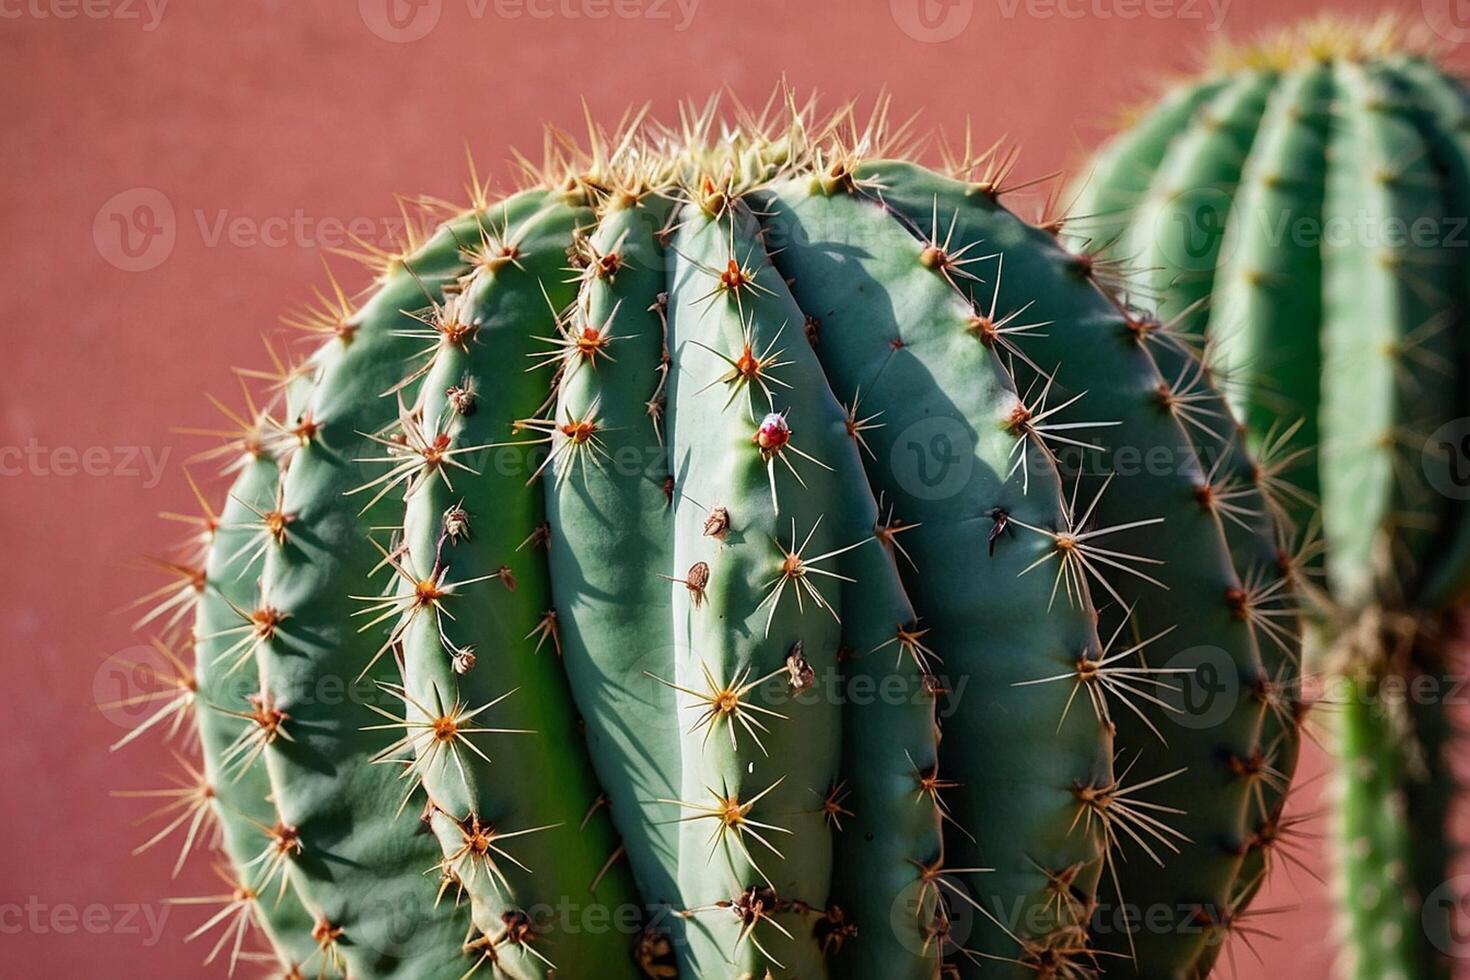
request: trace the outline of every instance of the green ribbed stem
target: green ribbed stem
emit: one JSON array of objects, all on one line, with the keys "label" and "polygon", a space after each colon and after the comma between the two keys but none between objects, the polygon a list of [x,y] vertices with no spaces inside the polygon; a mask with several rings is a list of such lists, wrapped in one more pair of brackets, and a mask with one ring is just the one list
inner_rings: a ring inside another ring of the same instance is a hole
[{"label": "green ribbed stem", "polygon": [[[1442,619],[1462,600],[1470,562],[1470,533],[1457,428],[1470,406],[1469,251],[1465,248],[1464,217],[1470,213],[1470,107],[1465,87],[1422,56],[1360,53],[1340,37],[1311,48],[1318,56],[1214,76],[1176,89],[1138,126],[1104,150],[1079,198],[1073,230],[1143,270],[1140,283],[1174,333],[1208,345],[1206,358],[1247,429],[1246,443],[1263,457],[1260,476],[1271,509],[1284,531],[1278,547],[1292,573],[1324,579],[1316,630],[1322,634],[1318,668],[1339,674],[1346,697],[1337,726],[1344,763],[1341,819],[1344,934],[1356,977],[1436,977],[1446,968],[1419,918],[1421,902],[1449,879],[1445,816],[1456,786],[1443,753],[1449,724],[1438,695],[1391,711],[1361,697],[1397,680],[1445,689]],[[1296,671],[1277,654],[1266,674],[1284,669],[1287,686],[1267,721],[1283,748],[1295,755]],[[1246,865],[1258,879],[1278,838],[1284,786],[1271,785],[1267,800],[1275,810],[1256,829]],[[1402,641],[1415,652],[1406,660],[1394,650]]]},{"label": "green ribbed stem", "polygon": [[[285,419],[262,424],[273,462],[249,463],[236,488],[262,512],[246,523],[261,575],[224,609],[201,606],[201,624],[223,616],[228,661],[258,700],[234,721],[260,825],[276,828],[288,904],[265,913],[283,963],[315,956],[356,976],[888,978],[1068,976],[1134,954],[1139,975],[1180,976],[1207,968],[1215,939],[1244,906],[1258,823],[1271,820],[1296,761],[1296,715],[1288,710],[1298,648],[1268,512],[1224,401],[1191,358],[1099,285],[1104,276],[1005,210],[986,189],[897,161],[858,162],[842,143],[796,115],[776,138],[739,133],[668,156],[660,137],[611,143],[566,177],[451,219],[405,256],[380,261],[376,288],[293,377]],[[1124,902],[1165,903],[1187,934],[1098,928]],[[1223,712],[1174,695],[1173,679],[1204,677],[1198,651],[1237,696]],[[232,756],[222,732],[205,739],[212,782]],[[1171,466],[1136,469],[1129,458],[1169,452]],[[253,868],[238,841],[225,841],[238,874]],[[216,538],[211,569],[239,535]]]}]

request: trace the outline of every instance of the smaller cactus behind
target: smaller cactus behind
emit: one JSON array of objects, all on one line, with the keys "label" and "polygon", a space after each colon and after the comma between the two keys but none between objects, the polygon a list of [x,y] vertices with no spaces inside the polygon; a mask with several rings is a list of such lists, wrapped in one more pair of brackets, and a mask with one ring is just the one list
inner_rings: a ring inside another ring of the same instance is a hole
[{"label": "smaller cactus behind", "polygon": [[[1003,208],[1005,166],[962,160],[945,176],[908,161],[881,108],[868,124],[797,108],[720,122],[712,109],[691,111],[680,133],[643,121],[574,152],[562,141],[528,188],[447,216],[392,255],[370,255],[377,281],[359,303],[334,288],[303,324],[327,336],[317,353],[279,376],[286,394],[223,451],[234,485],[193,604],[202,678],[196,709],[235,888],[222,914],[240,930],[259,922],[282,970],[370,977],[786,977],[1085,976],[1116,955],[1148,977],[1205,973],[1259,881],[1295,763],[1297,643],[1290,574],[1279,566],[1268,506],[1220,397],[1188,350],[1103,285],[1097,268]],[[1236,696],[1206,709],[1181,696],[1201,653]],[[1130,906],[1171,910],[1173,929],[1129,927]]]},{"label": "smaller cactus behind", "polygon": [[[1470,416],[1470,254],[1465,233],[1470,195],[1470,91],[1393,17],[1367,25],[1325,20],[1303,24],[1259,45],[1223,49],[1211,74],[1179,85],[1099,154],[1079,188],[1072,231],[1089,239],[1092,252],[1138,267],[1138,290],[1155,298],[1169,330],[1201,347],[1248,431],[1288,527],[1318,583],[1313,651],[1338,719],[1343,772],[1339,815],[1345,936],[1356,976],[1446,977],[1444,909],[1421,906],[1451,878],[1446,821],[1454,786],[1446,756],[1454,615],[1470,584],[1470,498],[1460,480]],[[1393,691],[1433,691],[1407,699]]]}]

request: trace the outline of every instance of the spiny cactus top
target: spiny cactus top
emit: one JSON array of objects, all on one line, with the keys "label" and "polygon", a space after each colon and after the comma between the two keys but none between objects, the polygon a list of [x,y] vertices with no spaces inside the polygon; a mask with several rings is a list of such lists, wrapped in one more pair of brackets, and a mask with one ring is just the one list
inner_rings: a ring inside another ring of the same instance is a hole
[{"label": "spiny cactus top", "polygon": [[1309,522],[1319,496],[1328,592],[1346,614],[1377,604],[1395,610],[1442,607],[1463,595],[1470,573],[1470,480],[1459,421],[1470,412],[1470,333],[1466,327],[1470,280],[1470,104],[1464,84],[1437,66],[1430,50],[1411,41],[1399,19],[1387,18],[1367,26],[1325,20],[1306,23],[1260,45],[1224,49],[1214,73],[1169,89],[1166,99],[1099,155],[1080,188],[1075,229],[1090,236],[1095,246],[1141,270],[1138,285],[1158,298],[1161,318],[1212,344],[1209,360],[1232,381],[1226,387],[1254,437],[1283,467],[1289,516],[1302,526]]},{"label": "spiny cactus top", "polygon": [[[1323,20],[1291,29],[1263,45],[1226,49],[1217,71],[1179,86],[1099,156],[1078,194],[1076,231],[1091,236],[1094,249],[1138,268],[1140,289],[1159,298],[1161,318],[1208,345],[1206,359],[1230,379],[1226,387],[1286,504],[1279,516],[1306,539],[1316,535],[1320,499],[1320,556],[1311,562],[1326,578],[1317,608],[1322,669],[1339,677],[1341,750],[1348,763],[1341,798],[1344,907],[1351,923],[1343,931],[1360,978],[1447,976],[1449,858],[1445,819],[1455,786],[1445,753],[1450,733],[1444,699],[1456,690],[1447,650],[1446,611],[1464,601],[1470,574],[1470,245],[1470,93],[1391,17],[1366,26]],[[1421,692],[1411,697],[1392,694],[1395,684]]]},{"label": "spiny cactus top", "polygon": [[373,977],[782,977],[1089,976],[1096,968],[1178,978],[1206,972],[1268,866],[1298,745],[1297,643],[1289,561],[1282,560],[1266,495],[1219,394],[1174,334],[1103,287],[1098,267],[1002,207],[1006,166],[986,157],[956,161],[951,177],[909,163],[880,111],[870,124],[793,107],[717,126],[714,109],[692,112],[677,133],[638,120],[576,152],[561,138],[532,186],[492,203],[477,183],[471,208],[375,263],[376,282],[360,299],[333,287],[300,323],[325,339],[219,457],[235,480],[223,511],[205,521],[204,562],[150,621],[176,633],[194,616],[195,717],[205,754],[183,806],[219,821],[229,894],[213,920],[233,958],[256,924],[281,971]]}]

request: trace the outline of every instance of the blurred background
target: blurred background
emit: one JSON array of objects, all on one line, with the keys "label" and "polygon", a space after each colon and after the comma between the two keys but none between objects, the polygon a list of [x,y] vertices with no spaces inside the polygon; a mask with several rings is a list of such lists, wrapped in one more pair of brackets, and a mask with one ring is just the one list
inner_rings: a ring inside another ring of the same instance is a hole
[{"label": "blurred background", "polygon": [[[961,133],[968,119],[983,144],[1004,135],[1024,148],[1018,173],[1039,176],[1075,166],[1160,76],[1190,68],[1208,46],[1323,10],[1372,13],[1383,7],[1344,0],[738,0],[237,0],[0,0],[0,231],[4,382],[0,386],[0,540],[11,556],[0,576],[0,675],[14,699],[0,744],[0,976],[224,977],[222,965],[200,966],[213,938],[183,943],[208,913],[164,900],[219,892],[206,860],[195,860],[171,882],[174,844],[129,857],[149,832],[134,824],[151,802],[109,794],[157,787],[173,764],[156,738],[108,754],[139,710],[105,705],[143,690],[132,661],[149,662],[120,607],[166,581],[142,562],[178,540],[181,528],[151,519],[156,512],[196,510],[180,464],[212,442],[176,430],[225,425],[204,394],[238,401],[231,366],[266,366],[260,338],[322,278],[321,255],[356,236],[386,245],[398,218],[393,192],[462,198],[466,144],[504,186],[510,149],[539,152],[543,121],[579,128],[583,101],[606,122],[646,100],[666,119],[681,100],[723,90],[760,102],[780,79],[835,100],[891,92],[898,116],[921,111],[920,126]],[[1299,866],[1280,866],[1252,921],[1253,948],[1233,944],[1223,976],[1321,978],[1331,969],[1331,918],[1316,818],[1303,824]],[[1462,0],[1405,0],[1398,8],[1456,43],[1470,38],[1470,12]],[[1320,750],[1313,750],[1295,812],[1313,814],[1325,784]],[[365,279],[349,261],[330,259],[351,286]],[[1030,215],[1042,200],[1008,202]]]}]

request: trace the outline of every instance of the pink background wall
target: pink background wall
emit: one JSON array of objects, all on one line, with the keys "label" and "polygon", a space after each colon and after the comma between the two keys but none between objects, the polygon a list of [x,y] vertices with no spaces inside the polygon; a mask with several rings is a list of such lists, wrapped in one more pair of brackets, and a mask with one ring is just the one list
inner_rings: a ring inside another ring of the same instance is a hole
[{"label": "pink background wall", "polygon": [[[1035,175],[1074,163],[1153,73],[1185,67],[1220,31],[1243,34],[1329,5],[1310,0],[1154,0],[1139,16],[1130,0],[898,0],[836,3],[627,0],[612,8],[640,15],[592,20],[600,0],[347,0],[234,2],[103,0],[0,0],[0,247],[4,252],[0,445],[7,448],[0,510],[0,673],[11,699],[0,743],[0,975],[34,977],[198,975],[203,945],[181,943],[201,914],[160,904],[166,896],[209,894],[215,887],[202,860],[169,883],[170,854],[127,855],[143,834],[130,824],[145,808],[108,791],[154,786],[169,757],[155,742],[110,756],[104,747],[122,731],[97,702],[114,696],[118,676],[104,660],[137,644],[118,608],[156,582],[136,558],[175,540],[178,532],[150,515],[190,507],[177,464],[207,443],[169,429],[218,422],[202,394],[233,395],[229,366],[262,364],[258,335],[320,278],[319,247],[340,244],[341,224],[355,220],[377,230],[394,214],[392,191],[459,195],[466,140],[484,166],[504,159],[510,147],[537,148],[543,119],[576,126],[582,98],[604,120],[647,98],[664,114],[680,99],[725,87],[759,100],[783,74],[798,90],[867,97],[886,86],[902,114],[921,108],[925,124],[955,130],[968,115],[985,137],[1007,133],[1024,144],[1022,170]],[[1292,907],[1260,924],[1283,938],[1255,944],[1267,968],[1236,948],[1237,976],[1323,977],[1328,972],[1330,918],[1321,886],[1299,871],[1278,877],[1261,905]],[[130,256],[112,216],[129,216],[148,204],[163,230]],[[1453,0],[1425,0],[1424,9],[1441,26]],[[390,1],[412,16],[396,31],[384,14]],[[137,903],[143,912],[128,922],[120,906]]]}]

